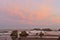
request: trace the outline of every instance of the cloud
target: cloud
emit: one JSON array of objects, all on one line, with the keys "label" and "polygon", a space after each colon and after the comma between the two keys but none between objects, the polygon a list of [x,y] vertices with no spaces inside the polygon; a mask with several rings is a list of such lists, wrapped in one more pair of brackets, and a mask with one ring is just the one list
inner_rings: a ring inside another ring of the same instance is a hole
[{"label": "cloud", "polygon": [[[11,23],[15,25],[16,24],[17,25],[17,24],[23,24],[23,25],[26,24],[26,25],[40,25],[40,24],[44,26],[47,26],[48,25],[50,26],[50,25],[53,25],[54,23],[60,23],[60,18],[59,17],[54,17],[53,15],[54,15],[52,11],[53,11],[53,8],[54,6],[52,6],[52,5],[56,0],[44,0],[43,2],[40,3],[40,2],[38,3],[38,1],[37,2],[35,1],[33,2],[32,0],[27,0],[26,1],[24,0],[24,1],[19,1],[24,3],[21,4],[17,0],[8,2],[8,1],[5,2],[7,4],[4,5],[4,3],[2,4],[3,6],[0,6],[0,14],[2,14],[0,15],[0,21],[3,21],[1,23],[5,22],[7,24],[9,23],[11,25]],[[51,3],[51,6],[50,3]],[[2,16],[1,16],[2,15]],[[6,22],[7,22],[7,23]],[[20,25],[19,25],[20,26]]]},{"label": "cloud", "polygon": [[[50,11],[53,9],[51,7],[47,6],[42,3],[42,4],[40,4],[36,6],[39,6],[39,9],[36,10],[36,9],[32,9],[32,11],[30,10],[30,7],[27,6],[24,10],[21,9],[21,5],[20,6],[15,4],[10,4],[10,5],[8,5],[8,7],[5,7],[4,9],[2,8],[4,11],[7,12],[8,15],[12,18],[13,17],[14,18],[14,17],[21,18],[19,19],[21,21],[21,20],[25,20],[25,22],[28,22],[29,23],[31,22],[31,25],[33,23],[36,23],[32,21],[44,20],[49,17],[48,16],[50,16],[51,15]],[[26,8],[28,7],[29,9]],[[22,21],[23,23],[24,21]],[[28,20],[26,21],[26,20]],[[31,6],[32,6],[32,5]],[[33,6],[34,7],[34,6]],[[16,20],[16,19],[15,19]],[[29,21],[29,22],[28,22]]]},{"label": "cloud", "polygon": [[29,17],[30,17],[35,20],[43,20],[49,17],[50,15],[51,17],[51,13],[52,9],[50,6],[47,6],[43,4],[41,4],[40,6],[39,4],[39,9],[38,10],[34,10],[30,13]]},{"label": "cloud", "polygon": [[50,20],[50,22],[53,22],[57,24],[60,24],[60,18],[58,17],[52,17]]},{"label": "cloud", "polygon": [[50,2],[48,3],[52,2],[50,3],[57,1],[55,0],[46,0],[43,2]]}]

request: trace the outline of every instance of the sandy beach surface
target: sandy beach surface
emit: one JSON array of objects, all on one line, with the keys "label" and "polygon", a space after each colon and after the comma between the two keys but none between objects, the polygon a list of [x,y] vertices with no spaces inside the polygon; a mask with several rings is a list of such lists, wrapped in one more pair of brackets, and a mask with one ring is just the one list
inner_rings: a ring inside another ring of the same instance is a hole
[{"label": "sandy beach surface", "polygon": [[[60,32],[47,32],[47,33],[50,33],[48,35],[50,35],[50,36],[44,36],[41,39],[40,36],[29,36],[27,38],[20,38],[20,39],[18,38],[19,40],[57,40],[59,36],[53,36],[53,34],[55,35],[56,34],[60,33]],[[2,36],[0,35],[0,40],[13,40],[11,39],[10,34],[7,35],[7,34],[5,35],[5,34],[2,34]],[[52,35],[50,35],[51,33]],[[52,33],[54,33],[52,34]]]},{"label": "sandy beach surface", "polygon": [[[21,38],[19,39],[18,37],[18,40],[57,40],[59,38],[57,37],[47,36],[43,36],[43,38],[41,38],[38,36],[29,36],[26,38]],[[12,40],[10,36],[0,36],[0,40]]]}]

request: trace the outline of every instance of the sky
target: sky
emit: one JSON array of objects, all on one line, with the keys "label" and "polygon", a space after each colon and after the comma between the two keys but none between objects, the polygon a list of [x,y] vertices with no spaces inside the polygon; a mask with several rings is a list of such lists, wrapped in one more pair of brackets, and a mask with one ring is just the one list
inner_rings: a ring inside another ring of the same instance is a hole
[{"label": "sky", "polygon": [[1,30],[3,28],[11,28],[13,29],[16,28],[14,29],[19,28],[60,28],[60,0],[0,0],[0,26]]}]

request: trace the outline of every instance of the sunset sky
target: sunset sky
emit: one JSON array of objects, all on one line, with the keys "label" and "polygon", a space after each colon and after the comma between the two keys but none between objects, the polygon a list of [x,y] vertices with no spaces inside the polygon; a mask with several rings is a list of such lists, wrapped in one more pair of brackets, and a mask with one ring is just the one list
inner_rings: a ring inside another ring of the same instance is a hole
[{"label": "sunset sky", "polygon": [[60,0],[0,0],[0,28],[46,28],[44,27],[48,28],[46,27],[51,28],[60,28]]}]

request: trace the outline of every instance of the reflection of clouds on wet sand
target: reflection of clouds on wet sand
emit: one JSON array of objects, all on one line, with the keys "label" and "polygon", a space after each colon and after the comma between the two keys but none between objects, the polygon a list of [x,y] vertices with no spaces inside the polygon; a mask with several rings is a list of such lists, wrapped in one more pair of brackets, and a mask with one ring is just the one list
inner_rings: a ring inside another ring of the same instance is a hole
[{"label": "reflection of clouds on wet sand", "polygon": [[[0,40],[12,40],[10,36],[0,36]],[[41,37],[37,36],[29,36],[25,39],[35,39],[35,38],[39,39]],[[43,36],[43,40],[45,38],[46,39],[51,38],[55,39],[56,38],[57,39],[59,37],[51,36]]]},{"label": "reflection of clouds on wet sand", "polygon": [[[40,37],[34,37],[36,36],[32,37],[31,36],[24,39],[32,40],[40,40]],[[45,38],[47,37],[43,37],[44,40],[48,40],[46,39],[51,40],[57,40],[58,37],[55,38],[54,36],[54,38],[50,37],[52,38],[49,37]],[[0,40],[13,40],[9,37],[0,37]],[[23,39],[25,38],[21,38]]]},{"label": "reflection of clouds on wet sand", "polygon": [[0,40],[12,40],[10,36],[0,36]]}]

